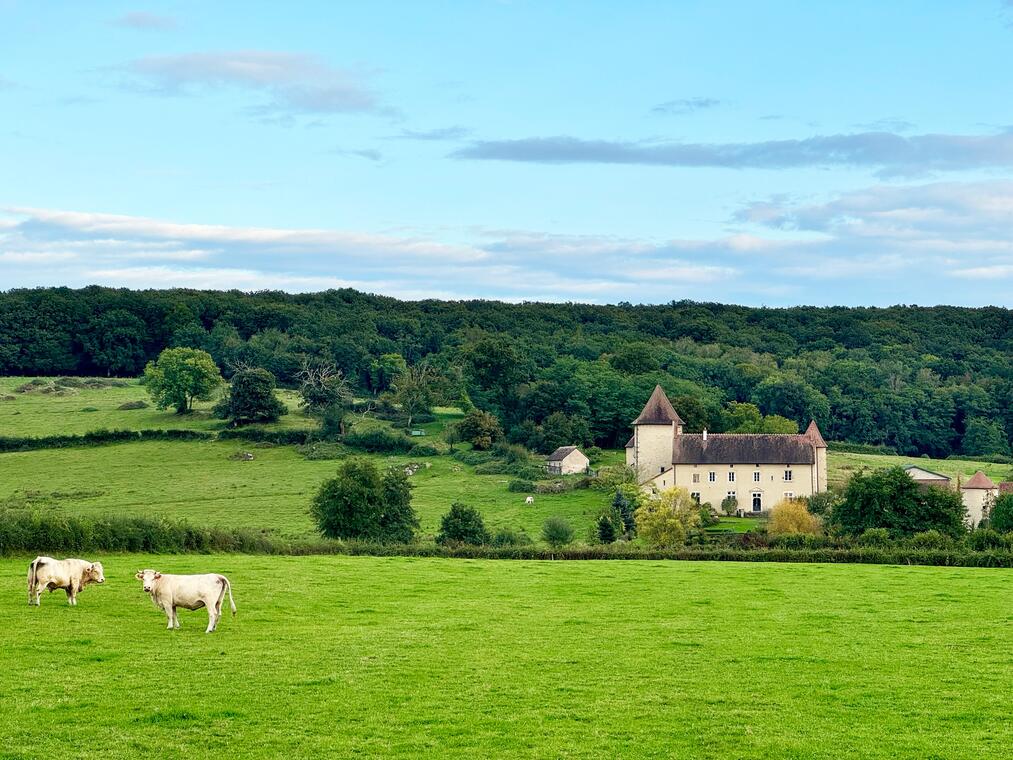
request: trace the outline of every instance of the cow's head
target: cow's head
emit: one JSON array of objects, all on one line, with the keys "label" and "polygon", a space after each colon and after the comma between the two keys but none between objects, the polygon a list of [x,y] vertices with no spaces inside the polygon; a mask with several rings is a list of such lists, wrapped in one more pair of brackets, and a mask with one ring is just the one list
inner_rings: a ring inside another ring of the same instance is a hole
[{"label": "cow's head", "polygon": [[104,583],[104,570],[102,565],[99,561],[91,564],[86,571],[91,582],[100,583]]},{"label": "cow's head", "polygon": [[143,582],[143,591],[150,593],[152,591],[155,581],[161,578],[161,573],[150,569],[146,569],[137,572],[134,576]]}]

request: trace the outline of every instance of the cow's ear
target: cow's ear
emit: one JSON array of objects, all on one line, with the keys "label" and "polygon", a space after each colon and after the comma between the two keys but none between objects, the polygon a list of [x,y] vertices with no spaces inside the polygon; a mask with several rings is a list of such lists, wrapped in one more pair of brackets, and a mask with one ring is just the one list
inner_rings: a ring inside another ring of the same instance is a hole
[{"label": "cow's ear", "polygon": [[162,574],[157,572],[154,574],[154,578],[156,579],[160,579],[162,576]]},{"label": "cow's ear", "polygon": [[135,573],[135,578],[138,579],[143,579],[143,572],[141,571],[137,571],[139,572]]}]

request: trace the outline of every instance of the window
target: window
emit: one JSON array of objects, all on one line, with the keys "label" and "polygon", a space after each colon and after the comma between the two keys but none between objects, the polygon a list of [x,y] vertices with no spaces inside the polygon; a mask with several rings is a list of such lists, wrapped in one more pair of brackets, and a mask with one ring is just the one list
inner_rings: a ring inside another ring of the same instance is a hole
[{"label": "window", "polygon": [[736,491],[732,490],[733,491],[728,491],[726,495],[726,498],[736,499]]},{"label": "window", "polygon": [[659,473],[661,473],[665,472],[665,467],[663,466],[662,465],[659,469]]},{"label": "window", "polygon": [[786,500],[790,500],[794,499],[794,492],[790,491],[786,491],[788,492],[784,492],[784,497]]},{"label": "window", "polygon": [[760,482],[761,477],[761,473],[759,471],[755,471],[753,474],[753,482]]},{"label": "window", "polygon": [[708,474],[708,478],[709,482],[716,482],[716,472],[712,471],[711,470]]},{"label": "window", "polygon": [[758,512],[762,511],[762,498],[760,493],[754,492],[752,495],[752,512]]},{"label": "window", "polygon": [[735,472],[733,471],[729,471],[728,476],[728,482],[734,483],[735,481]]},{"label": "window", "polygon": [[784,473],[784,481],[789,482],[793,481],[792,480],[792,471],[790,470],[785,470]]},{"label": "window", "polygon": [[698,473],[693,473],[692,476],[692,482],[695,484],[700,482],[700,474]]},{"label": "window", "polygon": [[701,495],[700,492],[692,492],[691,497],[698,505],[700,502]]}]

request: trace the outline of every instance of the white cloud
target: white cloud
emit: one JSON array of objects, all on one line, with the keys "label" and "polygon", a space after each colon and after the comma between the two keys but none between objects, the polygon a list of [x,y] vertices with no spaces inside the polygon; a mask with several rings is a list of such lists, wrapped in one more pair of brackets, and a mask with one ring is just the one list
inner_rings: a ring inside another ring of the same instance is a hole
[{"label": "white cloud", "polygon": [[265,93],[269,99],[251,110],[262,115],[293,113],[315,114],[368,112],[392,115],[394,110],[381,106],[376,94],[364,84],[362,75],[331,66],[317,56],[295,53],[259,50],[242,50],[219,52],[197,52],[174,55],[149,56],[132,61],[122,69],[131,77],[130,86],[155,94],[185,94],[201,88],[208,89],[231,87]]}]

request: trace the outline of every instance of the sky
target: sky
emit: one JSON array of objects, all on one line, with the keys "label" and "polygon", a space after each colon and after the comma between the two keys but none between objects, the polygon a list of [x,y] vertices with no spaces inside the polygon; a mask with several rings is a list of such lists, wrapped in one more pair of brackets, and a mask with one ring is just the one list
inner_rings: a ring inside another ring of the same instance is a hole
[{"label": "sky", "polygon": [[478,0],[467,2],[182,2],[160,3],[0,0],[0,289],[54,285],[307,291],[346,287],[408,299],[426,298],[655,303],[684,299],[765,306],[934,304],[1013,305],[1013,1],[814,2],[553,2]]}]

